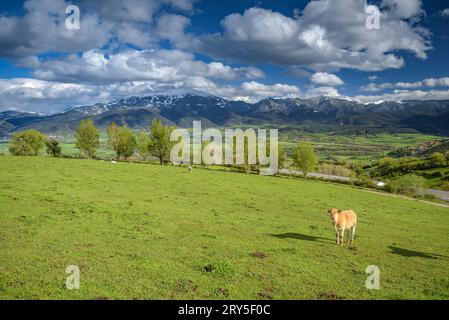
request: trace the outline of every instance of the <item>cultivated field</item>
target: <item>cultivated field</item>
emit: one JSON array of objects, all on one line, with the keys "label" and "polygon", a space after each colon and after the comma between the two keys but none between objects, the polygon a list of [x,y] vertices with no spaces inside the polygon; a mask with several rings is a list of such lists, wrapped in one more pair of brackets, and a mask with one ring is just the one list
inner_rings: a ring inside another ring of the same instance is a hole
[{"label": "cultivated field", "polygon": [[398,148],[407,147],[415,147],[423,143],[440,140],[444,140],[446,138],[429,135],[408,133],[383,133],[364,135],[335,135],[318,133],[316,134],[301,134],[296,131],[291,131],[281,135],[282,140],[286,148],[293,149],[299,140],[312,142],[321,160],[332,159],[342,161],[360,161],[367,162],[381,158],[385,156],[390,152]]},{"label": "cultivated field", "polygon": [[[189,174],[185,168],[140,164],[45,158],[0,156],[0,299],[117,299],[331,299],[449,299],[449,209],[407,199],[375,194],[349,187],[302,180],[200,170]],[[334,243],[334,232],[325,211],[330,206],[353,209],[360,215],[355,246],[337,247]],[[69,291],[65,288],[66,268],[76,264],[81,270],[81,289]],[[367,290],[365,269],[370,265],[377,265],[381,271],[381,290]]]}]

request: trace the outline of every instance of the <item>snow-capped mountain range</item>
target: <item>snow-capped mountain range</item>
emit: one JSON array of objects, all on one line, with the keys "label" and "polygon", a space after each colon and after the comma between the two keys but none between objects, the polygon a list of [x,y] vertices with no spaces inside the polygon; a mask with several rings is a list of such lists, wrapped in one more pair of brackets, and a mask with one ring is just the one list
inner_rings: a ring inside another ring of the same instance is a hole
[{"label": "snow-capped mountain range", "polygon": [[63,112],[51,115],[45,115],[8,111],[0,113],[0,136],[4,136],[16,131],[34,128],[47,133],[65,133],[75,131],[80,119],[91,118],[101,128],[112,122],[119,124],[126,124],[135,129],[148,128],[152,119],[159,118],[167,123],[183,127],[191,127],[193,120],[201,120],[204,127],[251,126],[306,127],[321,131],[330,131],[348,129],[403,130],[439,134],[449,134],[449,100],[433,101],[403,101],[399,102],[383,101],[367,104],[363,104],[352,101],[321,96],[308,99],[265,99],[253,104],[240,101],[232,101],[200,92],[177,92],[175,93],[161,93],[143,97],[129,96],[109,102],[67,109]]}]

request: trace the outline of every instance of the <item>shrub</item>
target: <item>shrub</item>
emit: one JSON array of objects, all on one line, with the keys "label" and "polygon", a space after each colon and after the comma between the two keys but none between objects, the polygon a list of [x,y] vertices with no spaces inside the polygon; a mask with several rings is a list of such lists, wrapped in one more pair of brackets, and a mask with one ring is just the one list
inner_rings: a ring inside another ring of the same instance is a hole
[{"label": "shrub", "polygon": [[365,177],[360,177],[360,178],[354,181],[354,185],[361,187],[370,188],[374,187],[375,186],[373,182]]},{"label": "shrub", "polygon": [[363,167],[364,167],[362,162],[361,161],[357,161],[349,164],[349,169],[351,169],[354,173],[356,175],[361,175],[363,172]]},{"label": "shrub", "polygon": [[418,193],[419,189],[424,188],[426,181],[423,177],[414,174],[410,175],[402,176],[396,179],[391,181],[387,185],[387,189],[392,192],[397,193],[409,195],[414,195]]},{"label": "shrub", "polygon": [[46,136],[40,132],[36,130],[29,130],[21,132],[15,133],[11,136],[11,141],[8,148],[11,154],[18,156],[37,156],[40,150],[44,145],[46,138]]},{"label": "shrub", "polygon": [[384,187],[383,190],[386,192],[390,193],[394,193],[394,190],[392,185],[389,181]]},{"label": "shrub", "polygon": [[335,175],[345,177],[355,177],[355,173],[350,169],[344,166],[337,165],[334,170],[335,174]]},{"label": "shrub", "polygon": [[416,198],[417,198],[430,201],[434,201],[438,199],[435,195],[431,194],[426,194],[424,195],[416,196]]},{"label": "shrub", "polygon": [[334,169],[335,165],[328,163],[324,163],[320,164],[318,171],[321,173],[329,175],[332,175],[334,173]]},{"label": "shrub", "polygon": [[445,175],[440,171],[436,171],[438,172],[433,173],[432,177],[437,178],[441,178]]},{"label": "shrub", "polygon": [[343,165],[336,165],[328,163],[324,163],[319,166],[319,172],[328,175],[334,175],[344,177],[354,177],[356,176],[355,172]]},{"label": "shrub", "polygon": [[427,179],[440,178],[442,178],[444,176],[442,172],[440,171],[437,171],[433,172],[428,172],[418,173],[422,176]]},{"label": "shrub", "polygon": [[446,158],[444,154],[437,152],[436,152],[432,154],[431,158],[431,162],[434,166],[439,167],[445,166],[446,164]]},{"label": "shrub", "polygon": [[449,191],[449,181],[444,181],[440,186],[441,189],[447,191]]}]

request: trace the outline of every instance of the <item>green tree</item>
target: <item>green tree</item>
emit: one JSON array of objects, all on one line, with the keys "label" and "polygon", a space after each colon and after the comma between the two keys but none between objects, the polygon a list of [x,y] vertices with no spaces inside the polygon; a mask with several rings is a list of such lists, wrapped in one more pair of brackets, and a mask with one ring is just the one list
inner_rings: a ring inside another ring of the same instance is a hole
[{"label": "green tree", "polygon": [[29,130],[21,132],[15,133],[11,136],[11,141],[8,148],[11,154],[18,156],[37,156],[40,150],[44,145],[46,140],[46,136],[40,132],[36,130]]},{"label": "green tree", "polygon": [[142,160],[146,160],[149,155],[150,151],[150,145],[151,143],[149,133],[145,130],[141,130],[137,135],[136,141],[137,145],[137,150]]},{"label": "green tree", "polygon": [[250,164],[248,160],[249,154],[250,144],[249,146],[249,142],[245,137],[244,142],[244,162],[243,167],[246,174],[250,174],[252,170],[254,170],[255,165],[259,164],[258,157],[258,152],[257,145],[255,146],[256,150],[256,164]]},{"label": "green tree", "polygon": [[286,154],[284,146],[280,144],[278,144],[278,162],[279,168],[283,168],[286,162]]},{"label": "green tree", "polygon": [[120,155],[124,157],[127,160],[133,155],[136,149],[136,138],[133,131],[126,125],[125,125],[120,128],[119,129],[119,145]]},{"label": "green tree", "polygon": [[[107,145],[111,150],[116,151],[118,148],[118,126],[113,122],[106,127],[107,137]],[[116,157],[118,161],[119,159],[120,155],[116,152]]]},{"label": "green tree", "polygon": [[169,161],[170,153],[172,147],[175,143],[170,141],[170,137],[171,133],[175,128],[170,126],[165,126],[162,121],[158,119],[154,119],[151,124],[150,135],[150,151],[152,155],[156,156],[159,160],[161,165]]},{"label": "green tree", "polygon": [[[244,136],[243,139],[239,141],[235,135],[232,139],[233,157],[233,161],[234,165],[240,169],[238,170],[243,170],[246,174],[250,174],[253,169],[259,164],[258,157],[259,152],[257,146],[257,142],[255,145],[250,143],[248,137]],[[237,164],[238,157],[237,156],[237,144],[242,142],[243,146],[243,164]],[[251,164],[249,162],[249,150],[254,148],[256,152],[255,159],[255,163]],[[267,158],[269,155],[269,142],[267,142]],[[226,152],[223,150],[223,154]]]},{"label": "green tree", "polygon": [[[243,142],[244,147],[243,148],[243,164],[239,165],[240,169],[242,167],[246,174],[250,174],[251,172],[257,169],[264,168],[270,166],[267,164],[261,164],[259,160],[259,152],[269,158],[270,158],[271,154],[271,145],[270,140],[267,139],[265,147],[265,150],[259,150],[259,145],[257,142],[251,143],[251,139],[245,135],[243,139],[239,142]],[[286,156],[284,147],[278,143],[278,168],[282,168],[286,161]],[[236,163],[237,161],[237,137],[233,137],[232,143],[233,145],[233,162]],[[255,163],[249,163],[249,151],[254,149],[255,153]],[[256,136],[253,140],[257,140]]]},{"label": "green tree", "polygon": [[124,157],[127,160],[133,155],[136,148],[136,139],[132,130],[126,125],[122,126],[117,126],[114,122],[107,127],[108,142],[108,146],[116,153],[117,160],[120,160],[120,157]]},{"label": "green tree", "polygon": [[434,166],[441,167],[446,165],[446,158],[444,154],[438,152],[434,152],[431,157],[431,161]]},{"label": "green tree", "polygon": [[46,142],[47,149],[46,152],[53,157],[61,157],[61,149],[60,145],[58,141],[54,139],[51,139]]},{"label": "green tree", "polygon": [[316,166],[318,162],[317,156],[313,147],[309,142],[299,141],[293,153],[294,165],[300,169],[303,173],[305,179],[307,174],[313,170]]},{"label": "green tree", "polygon": [[[286,163],[287,157],[286,159],[286,154],[284,146],[280,143],[278,143],[278,169],[280,169],[284,167]],[[268,141],[266,147],[266,151],[268,158],[271,154],[271,146],[270,141]],[[257,162],[260,166],[259,161],[259,150],[257,146]],[[245,159],[247,159],[247,155],[245,154]],[[246,153],[247,148],[246,147],[245,151]]]},{"label": "green tree", "polygon": [[80,123],[76,133],[76,147],[85,155],[90,159],[94,158],[96,151],[100,144],[100,135],[99,131],[95,126],[91,118],[86,120],[82,120]]}]

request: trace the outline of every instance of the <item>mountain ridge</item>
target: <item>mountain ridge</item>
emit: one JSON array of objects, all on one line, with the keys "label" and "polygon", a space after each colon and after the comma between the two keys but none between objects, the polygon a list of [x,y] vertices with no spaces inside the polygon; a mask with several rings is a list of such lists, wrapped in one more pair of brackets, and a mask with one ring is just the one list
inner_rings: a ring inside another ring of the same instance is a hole
[{"label": "mountain ridge", "polygon": [[93,105],[70,108],[58,113],[47,115],[14,111],[0,112],[0,136],[8,135],[14,132],[33,128],[43,132],[57,134],[74,132],[80,120],[91,118],[102,129],[109,123],[126,124],[134,129],[148,128],[154,118],[161,118],[165,123],[185,127],[194,120],[202,120],[206,127],[240,126],[244,125],[297,126],[311,126],[322,127],[324,131],[332,127],[369,128],[381,130],[414,130],[418,132],[449,135],[449,100],[433,100],[425,101],[415,100],[396,102],[390,101],[362,104],[355,101],[323,96],[305,99],[299,98],[267,98],[255,103],[228,100],[208,94],[185,92],[181,94],[158,94],[147,96],[129,96],[117,99],[107,103],[98,103]]}]

